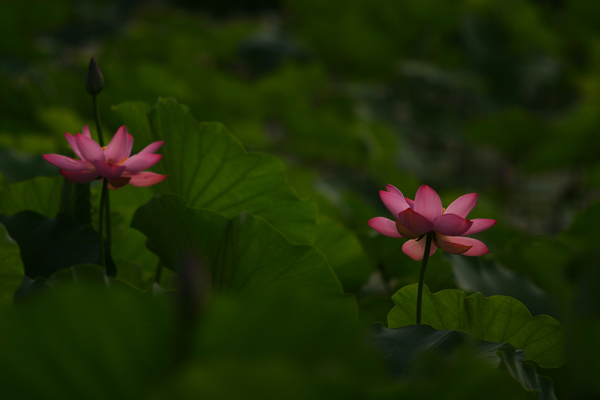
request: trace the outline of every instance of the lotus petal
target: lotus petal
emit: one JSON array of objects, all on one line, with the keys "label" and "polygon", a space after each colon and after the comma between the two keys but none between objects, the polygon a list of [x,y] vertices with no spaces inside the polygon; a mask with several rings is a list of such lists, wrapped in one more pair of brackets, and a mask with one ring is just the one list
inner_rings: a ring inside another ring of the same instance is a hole
[{"label": "lotus petal", "polygon": [[415,235],[419,236],[425,233],[429,232],[433,230],[434,224],[428,219],[417,212],[412,210],[411,208],[408,208],[398,214],[398,220],[411,232]]},{"label": "lotus petal", "polygon": [[167,178],[167,175],[162,175],[151,172],[141,172],[134,175],[131,175],[131,179],[129,183],[130,185],[138,187],[144,187],[153,185],[163,181],[163,180]]},{"label": "lotus petal", "polygon": [[401,212],[405,210],[409,207],[404,198],[393,193],[385,191],[380,191],[380,195],[381,199],[386,207],[390,212],[395,217]]},{"label": "lotus petal", "polygon": [[120,165],[124,166],[128,172],[140,172],[154,165],[162,159],[162,155],[158,154],[143,154],[139,153],[129,158]]},{"label": "lotus petal", "polygon": [[71,172],[81,172],[88,171],[86,172],[94,171],[94,167],[90,164],[84,161],[75,159],[68,157],[56,154],[44,154],[43,157],[46,161],[58,167],[63,170]]},{"label": "lotus petal", "polygon": [[454,236],[458,236],[464,234],[472,225],[474,223],[466,219],[455,214],[450,214],[446,213],[439,216],[435,219],[434,227],[433,230],[444,235]]},{"label": "lotus petal", "polygon": [[126,160],[129,155],[127,151],[128,135],[125,126],[121,126],[117,131],[112,139],[104,151],[106,162],[117,164],[121,163]]},{"label": "lotus petal", "polygon": [[476,205],[477,203],[478,194],[474,193],[470,193],[459,197],[449,205],[445,211],[447,213],[455,214],[461,217],[466,218]]},{"label": "lotus petal", "polygon": [[75,139],[77,146],[81,154],[83,159],[93,164],[97,162],[105,162],[105,157],[104,152],[98,143],[97,143],[92,139],[87,137],[80,134],[76,134]]},{"label": "lotus petal", "polygon": [[369,226],[381,234],[389,237],[400,238],[403,237],[396,228],[396,224],[392,221],[386,218],[382,217],[375,217],[368,221]]},{"label": "lotus petal", "polygon": [[466,256],[480,256],[489,253],[489,251],[485,244],[478,240],[471,238],[459,236],[455,237],[440,235],[438,233],[437,237],[438,243],[441,241],[454,243],[456,245],[470,246],[470,249],[463,253],[462,254]]},{"label": "lotus petal", "polygon": [[[402,247],[403,252],[414,260],[419,261],[423,259],[424,255],[426,242],[426,237],[418,241],[415,239],[407,241]],[[432,241],[429,256],[432,256],[436,250],[436,246]]]},{"label": "lotus petal", "polygon": [[461,235],[469,235],[481,232],[490,228],[494,225],[496,224],[497,220],[489,219],[472,219],[473,225],[465,232]]},{"label": "lotus petal", "polygon": [[441,200],[436,191],[426,185],[422,185],[417,191],[414,202],[414,210],[432,222],[436,219],[435,218],[442,214],[443,209]]}]

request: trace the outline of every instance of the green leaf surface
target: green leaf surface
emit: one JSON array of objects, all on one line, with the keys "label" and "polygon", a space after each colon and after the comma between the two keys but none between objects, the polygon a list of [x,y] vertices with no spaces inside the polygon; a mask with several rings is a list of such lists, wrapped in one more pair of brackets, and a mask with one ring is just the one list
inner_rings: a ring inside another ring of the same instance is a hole
[{"label": "green leaf surface", "polygon": [[266,219],[294,243],[310,243],[314,235],[317,209],[313,201],[300,200],[293,190],[286,182],[284,168],[280,160],[271,156],[246,152],[240,143],[221,123],[199,123],[191,116],[188,108],[172,99],[162,99],[151,109],[146,104],[130,102],[115,107],[136,140],[136,149],[155,141],[164,140],[165,144],[160,151],[164,156],[156,168],[157,172],[170,175],[165,181],[154,188],[161,193],[177,194],[187,200],[191,207],[211,209],[230,217],[246,211]]},{"label": "green leaf surface", "polygon": [[[455,289],[443,290],[433,294],[425,286],[423,295],[422,322],[440,330],[447,329],[464,331],[484,340],[499,343],[509,343],[517,348],[523,349],[528,359],[534,360],[546,368],[555,368],[564,364],[564,328],[559,322],[547,315],[532,316],[524,305],[516,299],[506,296],[483,297],[479,292],[467,297],[463,291]],[[417,283],[400,289],[392,298],[395,304],[388,316],[388,327],[393,328],[414,325],[416,317]]]},{"label": "green leaf surface", "polygon": [[176,268],[182,256],[190,252],[202,255],[208,263],[214,289],[218,291],[228,291],[247,296],[282,291],[307,290],[312,292],[333,295],[342,293],[341,285],[325,259],[319,251],[310,245],[293,245],[280,233],[272,227],[263,219],[246,213],[230,218],[214,211],[188,207],[182,198],[171,195],[159,195],[137,211],[131,225],[145,234],[149,240],[149,246],[169,268]]},{"label": "green leaf surface", "polygon": [[29,210],[37,212],[42,215],[51,218],[58,213],[60,206],[61,190],[64,178],[60,176],[55,177],[37,177],[33,179],[25,181],[7,185],[0,190],[0,214],[8,215],[12,215],[25,210]]},{"label": "green leaf surface", "polygon": [[372,268],[359,240],[353,233],[340,224],[326,217],[322,217],[317,227],[316,236],[313,244],[322,252],[340,280],[346,292],[356,292],[368,279]]},{"label": "green leaf surface", "polygon": [[106,276],[105,270],[102,266],[95,264],[80,264],[65,268],[57,271],[48,278],[47,283],[54,289],[67,285],[95,285],[96,287],[107,288],[114,291],[116,287],[123,287],[127,290],[133,290],[142,291],[139,286],[135,286],[126,280],[120,277],[116,278],[110,278]]},{"label": "green leaf surface", "polygon": [[384,357],[388,371],[392,377],[410,379],[411,375],[411,368],[421,356],[430,357],[432,352],[444,356],[455,356],[456,351],[467,350],[472,352],[475,359],[496,367],[500,370],[507,372],[522,385],[526,390],[539,392],[536,397],[541,400],[555,400],[552,381],[537,374],[534,365],[523,363],[525,356],[523,351],[516,349],[508,343],[496,343],[477,339],[463,332],[450,330],[437,330],[428,325],[415,325],[391,329],[387,328],[380,324],[375,324],[370,328],[369,336]]},{"label": "green leaf surface", "polygon": [[520,351],[512,347],[505,348],[497,353],[501,360],[499,367],[502,370],[507,372],[516,379],[529,391],[537,394],[537,399],[544,400],[557,400],[554,393],[552,380],[537,374],[535,366],[529,363],[522,363],[524,355],[520,354]]},{"label": "green leaf surface", "polygon": [[26,275],[31,278],[41,276],[46,278],[58,270],[79,264],[92,263],[98,264],[100,259],[98,233],[87,227],[81,225],[70,218],[60,213],[54,218],[47,218],[33,211],[23,211],[11,216],[0,215],[0,221],[7,229],[10,234],[19,245]]},{"label": "green leaf surface", "polygon": [[4,225],[0,224],[0,311],[7,309],[12,305],[14,294],[21,284],[24,274],[24,268],[21,259],[19,247],[15,241],[10,237]]},{"label": "green leaf surface", "polygon": [[21,284],[17,290],[14,295],[14,304],[25,302],[43,293],[52,288],[52,284],[48,282],[46,278],[39,276],[34,279],[30,278],[25,275],[22,280]]},{"label": "green leaf surface", "polygon": [[101,286],[105,286],[109,283],[109,278],[107,278],[103,267],[95,264],[80,264],[57,271],[48,278],[48,282],[54,286],[68,284],[100,284]]},{"label": "green leaf surface", "polygon": [[547,294],[534,284],[528,277],[521,273],[509,270],[494,260],[486,260],[480,257],[466,257],[459,255],[450,255],[449,258],[452,264],[454,276],[460,289],[471,292],[478,292],[487,297],[495,295],[511,296],[522,302],[533,315],[544,314],[557,318],[557,311]]},{"label": "green leaf surface", "polygon": [[[155,195],[151,187],[135,187],[128,185],[120,189],[110,192],[111,214],[112,217],[111,222],[113,226],[112,254],[115,260],[121,259],[131,263],[139,264],[145,272],[154,272],[158,263],[158,259],[155,254],[148,250],[146,246],[146,238],[142,233],[135,229],[131,228],[131,221],[135,212],[139,207],[147,202]],[[118,274],[120,275],[122,268],[118,268]],[[93,218],[98,219],[97,214]]]},{"label": "green leaf surface", "polygon": [[92,214],[92,208],[90,200],[91,196],[90,185],[89,183],[81,184],[75,183],[63,178],[60,202],[60,212],[72,218],[83,225],[92,226],[92,222],[91,218]]}]

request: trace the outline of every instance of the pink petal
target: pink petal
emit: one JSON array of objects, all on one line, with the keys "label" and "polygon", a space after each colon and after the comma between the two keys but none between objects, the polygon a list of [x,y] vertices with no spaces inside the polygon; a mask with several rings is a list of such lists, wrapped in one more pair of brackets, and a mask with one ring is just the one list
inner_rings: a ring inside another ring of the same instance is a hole
[{"label": "pink petal", "polygon": [[120,177],[127,168],[124,166],[103,162],[97,162],[93,165],[95,165],[97,173],[101,176],[108,179],[112,179]]},{"label": "pink petal", "polygon": [[477,203],[478,193],[470,193],[459,197],[448,206],[445,213],[455,214],[461,217],[466,218],[469,213],[470,213]]},{"label": "pink petal", "polygon": [[128,142],[127,132],[125,126],[121,126],[117,131],[112,139],[104,151],[106,159],[105,161],[111,163],[118,164],[126,160],[129,155],[127,152],[127,140]]},{"label": "pink petal", "polygon": [[442,214],[443,209],[441,200],[439,196],[433,189],[426,185],[422,185],[418,190],[415,197],[414,206],[414,211],[415,211],[432,222],[436,219],[435,218]]},{"label": "pink petal", "polygon": [[71,172],[60,169],[59,172],[64,178],[70,181],[77,183],[85,183],[90,182],[98,178],[98,173],[94,171],[90,172]]},{"label": "pink petal", "polygon": [[132,135],[128,133],[127,135],[127,139],[126,150],[127,157],[129,157],[131,153],[133,145],[133,137]]},{"label": "pink petal", "polygon": [[439,233],[445,235],[455,236],[459,236],[463,234],[472,226],[472,222],[455,214],[450,214],[446,213],[436,217],[434,225],[434,230]]},{"label": "pink petal", "polygon": [[397,217],[398,213],[399,213],[410,207],[409,206],[404,199],[405,198],[386,191],[380,191],[380,197],[387,209],[391,212],[394,217]]},{"label": "pink petal", "polygon": [[396,221],[396,229],[404,238],[413,239],[418,238],[420,235],[415,234],[408,230],[401,221],[397,220]]},{"label": "pink petal", "polygon": [[454,239],[455,237],[448,236],[444,236],[436,233],[436,242],[438,246],[444,251],[450,254],[462,254],[466,252],[472,248],[473,246],[460,244],[455,242]]},{"label": "pink petal", "polygon": [[472,238],[456,236],[454,237],[449,236],[445,236],[437,234],[436,237],[441,248],[442,246],[441,241],[454,243],[456,245],[471,246],[471,248],[462,254],[466,256],[480,256],[489,253],[489,251],[485,244],[478,240]]},{"label": "pink petal", "polygon": [[104,152],[98,143],[97,143],[92,139],[86,136],[79,134],[75,134],[75,140],[83,159],[93,164],[97,162],[105,162],[105,157]]},{"label": "pink petal", "polygon": [[156,152],[164,143],[164,141],[156,141],[158,142],[154,142],[147,146],[142,150],[137,154],[152,154]]},{"label": "pink petal", "polygon": [[419,236],[425,233],[432,231],[434,224],[429,220],[420,214],[410,208],[408,208],[398,214],[398,220],[411,232],[415,235]]},{"label": "pink petal", "polygon": [[368,221],[368,225],[375,230],[380,233],[386,236],[396,238],[400,238],[402,237],[396,228],[395,222],[383,217],[375,217]]},{"label": "pink petal", "polygon": [[[426,242],[426,238],[425,237],[418,241],[413,239],[406,242],[402,247],[402,251],[411,258],[416,261],[422,260],[424,255]],[[429,256],[431,256],[436,252],[436,246],[432,241]]]},{"label": "pink petal", "polygon": [[389,184],[387,185],[386,186],[386,190],[390,193],[397,195],[401,197],[404,197],[400,190],[398,189],[394,186],[390,184]]},{"label": "pink petal", "polygon": [[410,208],[414,210],[414,200],[412,200],[408,198],[405,197],[405,201],[406,201]]},{"label": "pink petal", "polygon": [[83,160],[83,156],[81,154],[77,145],[74,137],[69,133],[65,133],[65,137],[68,143],[73,151],[79,159]]},{"label": "pink petal", "polygon": [[91,136],[89,128],[87,125],[85,125],[82,130],[82,135],[91,139]]},{"label": "pink petal", "polygon": [[140,173],[132,175],[129,183],[133,186],[140,187],[144,187],[153,185],[158,183],[162,181],[167,178],[167,175],[162,175],[151,172],[140,172]]},{"label": "pink petal", "polygon": [[126,185],[130,182],[131,178],[132,177],[122,177],[122,176],[117,178],[108,180],[108,185],[109,189],[114,190],[115,190],[122,187]]},{"label": "pink petal", "polygon": [[495,225],[497,221],[492,219],[475,219],[471,220],[473,224],[467,231],[460,235],[468,235],[478,233],[488,229]]},{"label": "pink petal", "polygon": [[94,171],[93,166],[88,163],[84,161],[78,160],[64,156],[56,154],[44,154],[43,157],[49,163],[69,172],[81,172],[88,171],[86,172]]},{"label": "pink petal", "polygon": [[162,155],[158,154],[143,154],[139,153],[129,158],[124,162],[121,165],[126,167],[127,172],[140,172],[154,165],[162,159]]}]

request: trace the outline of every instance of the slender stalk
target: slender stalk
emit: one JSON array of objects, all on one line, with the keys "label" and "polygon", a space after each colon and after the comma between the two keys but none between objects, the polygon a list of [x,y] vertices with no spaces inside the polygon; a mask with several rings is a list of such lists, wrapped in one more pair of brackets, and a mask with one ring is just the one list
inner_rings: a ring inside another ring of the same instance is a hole
[{"label": "slender stalk", "polygon": [[97,99],[96,100],[97,95],[92,95],[93,111],[96,126],[98,137],[98,142],[102,148],[103,146],[104,148],[104,141],[101,129],[99,118]]},{"label": "slender stalk", "polygon": [[[106,254],[110,257],[112,250],[112,235],[110,209],[110,203],[109,192],[107,189],[107,180],[104,179],[102,192],[101,196],[100,213],[99,230],[101,238],[101,246],[103,265],[108,276],[116,276],[116,271],[113,266],[107,267],[106,258]],[[94,119],[95,121],[98,138],[98,142],[102,148],[104,146],[104,141],[100,123],[97,99],[97,95],[93,93],[92,98]],[[104,246],[102,231],[103,224],[106,229],[106,249]]]},{"label": "slender stalk", "polygon": [[418,285],[417,304],[417,310],[416,325],[421,324],[421,315],[422,303],[423,289],[425,273],[430,251],[433,234],[431,233],[427,233],[424,254],[422,262],[419,281]]},{"label": "slender stalk", "polygon": [[[110,211],[110,197],[109,195],[110,191],[106,189],[105,200],[105,216],[106,238],[106,242],[107,254],[110,256],[112,253],[112,235]],[[107,181],[105,178],[104,180],[106,183]],[[115,273],[116,276],[116,270]]]},{"label": "slender stalk", "polygon": [[99,215],[99,228],[98,226],[100,245],[100,249],[102,265],[105,269],[108,276],[106,257],[106,252],[105,252],[103,232],[104,222],[105,203],[108,181],[105,179],[103,182],[100,202]]}]

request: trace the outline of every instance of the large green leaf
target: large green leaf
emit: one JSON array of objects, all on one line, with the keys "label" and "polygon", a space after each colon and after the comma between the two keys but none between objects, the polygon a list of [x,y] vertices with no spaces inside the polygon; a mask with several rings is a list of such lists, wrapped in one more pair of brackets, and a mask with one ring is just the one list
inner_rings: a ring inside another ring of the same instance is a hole
[{"label": "large green leaf", "polygon": [[21,211],[28,210],[35,211],[46,217],[54,217],[59,210],[60,206],[61,190],[63,184],[64,178],[60,176],[55,177],[37,177],[33,179],[8,185],[0,190],[0,214],[11,215]]},{"label": "large green leaf", "polygon": [[60,212],[74,219],[83,225],[92,226],[92,222],[91,218],[92,214],[92,207],[90,201],[91,196],[90,185],[89,183],[80,184],[72,182],[64,178],[61,192],[60,207]]},{"label": "large green leaf", "polygon": [[[524,350],[528,358],[537,361],[542,367],[555,368],[564,364],[564,330],[562,325],[550,316],[542,315],[532,317],[526,307],[516,299],[506,296],[492,296],[487,298],[479,293],[467,297],[463,291],[456,289],[443,290],[433,294],[425,286],[423,296],[422,321],[437,329],[447,329],[464,331],[484,340],[500,343],[505,342]],[[416,318],[417,283],[400,289],[392,298],[395,304],[388,316],[388,324],[390,328],[414,325]]]},{"label": "large green leaf", "polygon": [[41,276],[46,278],[58,270],[79,264],[92,263],[99,263],[100,256],[98,234],[90,228],[82,225],[61,213],[54,218],[47,218],[33,211],[23,211],[11,216],[0,215],[0,222],[5,225],[10,234],[19,245],[26,275],[31,278]]},{"label": "large green leaf", "polygon": [[454,276],[460,289],[471,292],[479,292],[485,296],[504,295],[513,297],[522,302],[533,315],[543,314],[550,315],[556,318],[557,311],[549,298],[548,294],[535,285],[527,276],[521,273],[509,270],[496,261],[479,257],[466,257],[459,255],[450,255],[449,258],[452,264]]},{"label": "large green leaf", "polygon": [[[130,227],[131,221],[135,212],[139,207],[147,202],[155,195],[151,187],[135,187],[128,185],[120,189],[110,192],[110,202],[113,231],[112,232],[112,254],[115,260],[120,259],[137,264],[147,273],[153,272],[156,268],[158,261],[156,255],[147,249],[145,244],[146,240],[145,236],[137,230]],[[120,274],[122,268],[118,268],[118,274]],[[99,217],[96,212],[95,219]]]},{"label": "large green leaf", "polygon": [[370,331],[370,338],[376,344],[386,361],[387,369],[392,376],[410,378],[411,368],[420,357],[428,356],[432,353],[444,356],[455,356],[456,352],[464,349],[472,351],[476,360],[484,360],[489,363],[508,373],[522,384],[528,391],[539,391],[537,399],[555,399],[551,380],[537,375],[534,365],[523,363],[525,356],[523,351],[516,349],[508,343],[496,343],[476,339],[464,332],[448,330],[437,330],[428,325],[415,325],[391,329],[387,328],[380,324],[374,324]]},{"label": "large green leaf", "polygon": [[161,259],[164,264],[171,268],[176,268],[182,256],[190,252],[199,253],[208,261],[214,287],[217,291],[226,290],[245,295],[254,295],[265,292],[308,290],[315,293],[332,294],[341,294],[342,290],[340,283],[321,253],[311,245],[293,245],[282,235],[263,219],[246,213],[230,218],[214,211],[187,207],[184,200],[175,195],[159,195],[137,211],[131,225],[145,234],[149,240],[149,246]]},{"label": "large green leaf", "polygon": [[356,292],[368,279],[372,268],[359,240],[355,235],[340,224],[326,217],[322,217],[318,225],[314,244],[323,253],[340,280],[346,292]]},{"label": "large green leaf", "polygon": [[199,123],[191,116],[188,108],[172,99],[162,99],[152,109],[142,103],[125,103],[115,107],[135,139],[137,148],[162,139],[166,143],[160,151],[164,156],[161,162],[157,164],[156,171],[170,175],[165,181],[155,187],[158,192],[176,194],[186,199],[191,207],[211,209],[230,217],[246,211],[264,218],[288,237],[290,241],[297,243],[309,243],[313,239],[316,222],[316,206],[313,201],[301,201],[286,182],[283,163],[272,156],[246,152],[236,138],[220,123]]},{"label": "large green leaf", "polygon": [[20,286],[24,276],[24,270],[20,255],[20,251],[18,245],[9,235],[4,225],[0,224],[0,312],[12,305],[13,301],[13,296],[15,292]]}]

